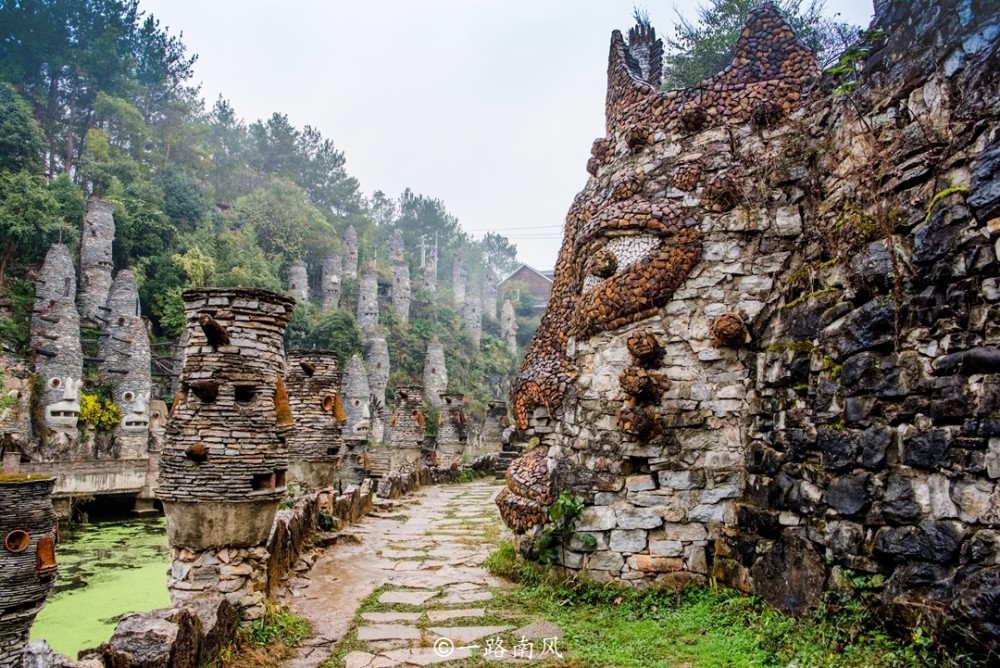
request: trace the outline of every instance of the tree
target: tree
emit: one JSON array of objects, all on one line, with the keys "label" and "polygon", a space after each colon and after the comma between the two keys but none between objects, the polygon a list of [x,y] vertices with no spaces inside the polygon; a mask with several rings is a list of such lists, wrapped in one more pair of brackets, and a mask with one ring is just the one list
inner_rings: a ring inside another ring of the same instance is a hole
[{"label": "tree", "polygon": [[45,137],[41,129],[32,116],[30,105],[19,96],[10,84],[0,81],[0,171],[20,171],[24,170],[34,173],[41,173],[44,165]]},{"label": "tree", "polygon": [[499,278],[511,274],[519,265],[516,245],[512,244],[507,237],[490,231],[478,242],[486,265]]},{"label": "tree", "polygon": [[[665,85],[670,88],[683,88],[690,87],[719,72],[731,63],[735,45],[752,9],[760,4],[759,0],[709,0],[697,10],[698,18],[694,23],[679,14],[674,27],[674,38],[667,40],[668,48],[665,58]],[[774,3],[789,22],[798,37],[815,52],[821,63],[836,57],[838,50],[846,46],[847,35],[857,34],[857,28],[825,18],[821,13],[824,7],[824,0],[780,0]],[[649,18],[636,15],[637,20]]]},{"label": "tree", "polygon": [[75,230],[67,225],[61,217],[62,205],[47,187],[43,177],[22,172],[0,172],[0,281],[5,280],[9,266],[16,259],[26,264],[41,259],[50,244],[62,233],[67,243],[75,237]]}]

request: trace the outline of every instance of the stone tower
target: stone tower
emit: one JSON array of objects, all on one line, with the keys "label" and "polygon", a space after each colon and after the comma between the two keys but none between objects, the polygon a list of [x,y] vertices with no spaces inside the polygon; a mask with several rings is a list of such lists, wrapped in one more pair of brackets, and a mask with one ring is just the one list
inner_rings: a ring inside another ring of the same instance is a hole
[{"label": "stone tower", "polygon": [[287,291],[293,295],[297,302],[308,302],[309,298],[309,289],[308,268],[305,262],[298,260],[290,265],[288,272]]},{"label": "stone tower", "polygon": [[362,332],[367,335],[374,331],[379,321],[378,286],[378,273],[374,267],[368,267],[362,271],[359,284],[358,299],[357,322]]},{"label": "stone tower", "polygon": [[466,297],[462,312],[464,329],[474,348],[478,349],[481,340],[482,332],[482,317],[481,306],[478,296],[474,290],[470,290]]},{"label": "stone tower", "polygon": [[355,354],[349,364],[343,380],[342,390],[343,402],[346,418],[346,428],[344,432],[344,439],[366,441],[370,430],[370,387],[367,374],[360,357]]},{"label": "stone tower", "polygon": [[295,349],[287,353],[287,369],[286,373],[289,402],[295,422],[295,432],[288,437],[289,479],[312,491],[334,485],[344,452],[341,420],[346,418],[340,395],[341,376],[336,353],[328,351]]},{"label": "stone tower", "polygon": [[55,243],[49,250],[36,280],[35,299],[31,328],[31,345],[36,354],[35,371],[45,379],[45,422],[57,437],[47,439],[50,452],[44,455],[66,456],[70,453],[64,449],[76,438],[76,428],[80,410],[79,391],[82,387],[83,357],[80,339],[80,319],[75,301],[76,291],[75,272],[67,246]]},{"label": "stone tower", "polygon": [[106,319],[103,312],[112,283],[112,246],[115,235],[115,225],[113,215],[115,204],[93,199],[88,202],[88,210],[83,222],[79,248],[80,266],[79,274],[80,278],[78,301],[81,316],[85,319],[96,319],[100,321]]},{"label": "stone tower", "polygon": [[405,259],[404,242],[401,232],[397,229],[392,236],[389,258],[392,276],[392,282],[391,295],[392,303],[401,322],[408,323],[411,298],[411,285],[409,267]]},{"label": "stone tower", "polygon": [[359,257],[358,248],[358,239],[356,231],[353,225],[349,225],[345,232],[343,241],[344,255],[342,274],[343,277],[357,277]]},{"label": "stone tower", "polygon": [[492,270],[487,269],[483,279],[482,292],[482,311],[485,316],[494,321],[497,317],[498,291],[497,280]]},{"label": "stone tower", "polygon": [[136,280],[130,270],[121,270],[116,276],[109,294],[106,311],[108,322],[98,350],[100,377],[114,386],[114,401],[121,409],[123,418],[113,431],[115,457],[123,459],[143,458],[148,455],[150,394],[151,390],[151,354],[147,330],[141,316]]},{"label": "stone tower", "polygon": [[517,331],[517,326],[516,315],[512,304],[509,300],[505,300],[501,313],[500,324],[501,338],[507,343],[512,355],[517,355],[517,341],[516,337]]},{"label": "stone tower", "polygon": [[465,258],[460,250],[455,252],[453,268],[453,277],[452,284],[454,303],[458,309],[465,303],[466,297],[467,274]]},{"label": "stone tower", "polygon": [[365,353],[365,362],[367,367],[370,392],[381,407],[385,406],[386,389],[390,372],[390,361],[387,343],[384,335],[377,332],[366,338]]},{"label": "stone tower", "polygon": [[509,427],[507,403],[503,401],[489,401],[480,432],[480,446],[486,453],[496,453],[500,451],[503,440],[503,432]]},{"label": "stone tower", "polygon": [[445,356],[442,344],[434,342],[428,344],[428,346],[423,375],[423,383],[424,395],[429,403],[439,409],[442,404],[441,394],[447,391],[448,379]]},{"label": "stone tower", "polygon": [[439,428],[437,440],[437,459],[438,465],[446,466],[457,463],[461,465],[463,455],[468,439],[468,427],[464,410],[464,395],[459,393],[446,393],[441,395],[442,404],[439,416]]},{"label": "stone tower", "polygon": [[55,559],[56,517],[50,498],[56,479],[46,476],[0,475],[0,536],[4,542],[0,549],[0,668],[21,668],[23,651],[29,640],[31,626],[56,582],[57,567]]},{"label": "stone tower", "polygon": [[396,472],[413,470],[419,463],[424,440],[426,423],[422,410],[422,388],[412,386],[396,388],[396,407],[391,416],[388,441],[392,449],[392,458],[391,469]]},{"label": "stone tower", "polygon": [[337,309],[339,306],[341,287],[342,260],[339,256],[331,254],[324,262],[322,270],[322,307],[324,312],[331,312]]},{"label": "stone tower", "polygon": [[437,284],[437,277],[436,264],[433,259],[427,258],[421,268],[420,272],[422,288],[430,292],[436,292]]},{"label": "stone tower", "polygon": [[[287,438],[294,426],[283,376],[285,363],[282,340],[295,300],[265,290],[230,288],[188,290],[184,294],[185,314],[189,335],[181,388],[174,402],[161,459],[158,496],[163,503],[174,564],[168,586],[176,599],[193,590],[215,589],[231,595],[253,619],[263,612],[264,562],[248,550],[267,540],[279,502],[285,496],[288,464]],[[225,567],[215,555],[221,548],[244,559],[250,573],[222,580]]]}]

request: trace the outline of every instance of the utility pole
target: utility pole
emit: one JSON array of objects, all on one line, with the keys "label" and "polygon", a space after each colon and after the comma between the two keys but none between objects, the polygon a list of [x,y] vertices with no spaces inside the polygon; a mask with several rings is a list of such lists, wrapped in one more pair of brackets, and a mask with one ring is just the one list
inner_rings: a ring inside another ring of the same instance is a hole
[{"label": "utility pole", "polygon": [[420,240],[420,246],[421,256],[420,267],[423,268],[426,266],[426,247],[425,243],[426,235],[421,235]]},{"label": "utility pole", "polygon": [[435,231],[434,238],[434,251],[433,256],[435,275],[436,280],[439,276],[438,271],[438,235]]}]

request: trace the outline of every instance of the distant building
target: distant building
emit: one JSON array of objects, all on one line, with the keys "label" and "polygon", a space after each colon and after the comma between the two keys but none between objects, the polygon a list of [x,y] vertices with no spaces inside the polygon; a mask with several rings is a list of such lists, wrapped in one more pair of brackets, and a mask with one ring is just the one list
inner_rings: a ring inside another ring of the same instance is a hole
[{"label": "distant building", "polygon": [[507,283],[514,281],[522,282],[526,284],[531,295],[535,301],[535,308],[539,313],[544,312],[547,306],[553,279],[553,270],[539,271],[523,263],[499,284],[501,291]]}]

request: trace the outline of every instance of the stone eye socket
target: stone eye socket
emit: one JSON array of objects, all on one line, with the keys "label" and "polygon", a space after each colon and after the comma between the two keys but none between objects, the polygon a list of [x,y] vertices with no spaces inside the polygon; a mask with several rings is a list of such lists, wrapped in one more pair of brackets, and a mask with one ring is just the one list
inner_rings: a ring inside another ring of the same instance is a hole
[{"label": "stone eye socket", "polygon": [[54,378],[49,381],[49,383],[50,387],[54,388],[58,388],[61,384],[61,380],[58,378]]},{"label": "stone eye socket", "polygon": [[125,402],[129,402],[134,401],[135,397],[134,393],[130,391],[127,391],[123,393],[122,398]]},{"label": "stone eye socket", "polygon": [[120,317],[119,319],[118,317],[118,324],[119,326],[123,326],[125,323],[125,319],[124,317]]},{"label": "stone eye socket", "polygon": [[236,402],[247,403],[253,400],[257,391],[256,387],[241,385],[234,387],[234,394]]}]

